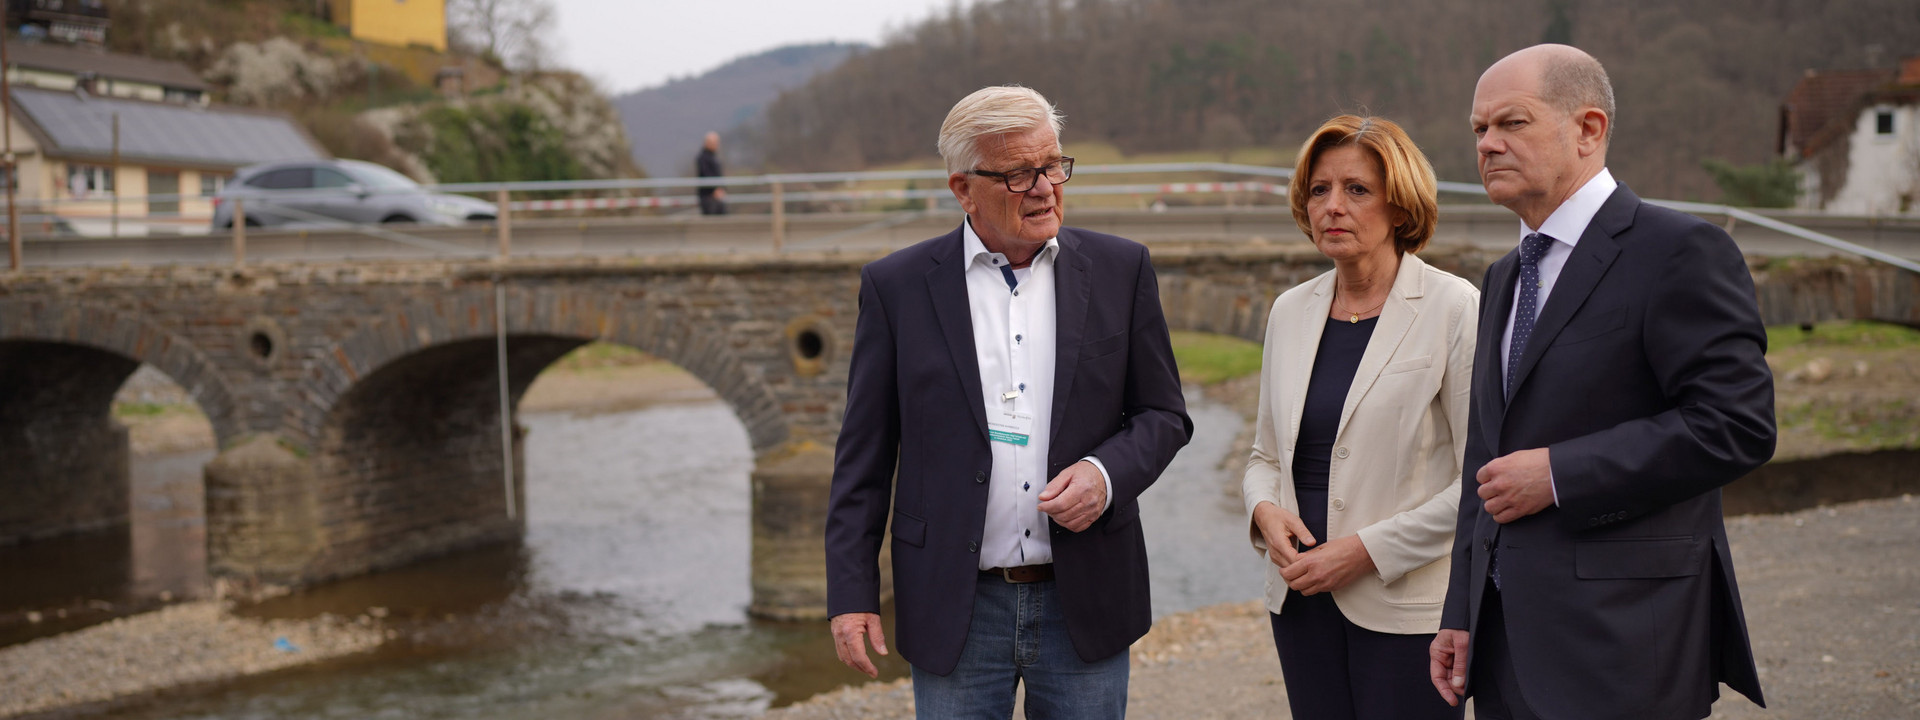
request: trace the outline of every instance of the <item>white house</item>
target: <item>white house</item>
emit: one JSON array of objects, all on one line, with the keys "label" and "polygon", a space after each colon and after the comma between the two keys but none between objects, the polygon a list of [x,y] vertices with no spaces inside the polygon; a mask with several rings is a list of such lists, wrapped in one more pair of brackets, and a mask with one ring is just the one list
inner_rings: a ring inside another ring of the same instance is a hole
[{"label": "white house", "polygon": [[1782,156],[1793,162],[1802,179],[1798,207],[1854,215],[1920,215],[1920,58],[1910,58],[1897,70],[1808,72],[1789,95],[1783,107],[1779,145]]}]

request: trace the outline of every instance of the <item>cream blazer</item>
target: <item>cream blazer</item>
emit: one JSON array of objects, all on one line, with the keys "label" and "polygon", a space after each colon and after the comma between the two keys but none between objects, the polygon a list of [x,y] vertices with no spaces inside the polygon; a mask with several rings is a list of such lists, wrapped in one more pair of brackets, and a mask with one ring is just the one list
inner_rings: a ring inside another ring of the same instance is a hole
[{"label": "cream blazer", "polygon": [[[1448,585],[1476,340],[1479,293],[1468,281],[1431,267],[1412,254],[1405,254],[1345,400],[1330,463],[1327,536],[1319,542],[1357,534],[1379,570],[1332,594],[1348,620],[1373,631],[1399,634],[1436,633]],[[1242,486],[1252,545],[1265,557],[1267,546],[1251,516],[1257,503],[1267,500],[1298,514],[1291,467],[1311,371],[1334,295],[1335,272],[1330,271],[1289,290],[1276,299],[1267,324],[1256,431]],[[1279,613],[1288,590],[1275,565],[1267,563],[1266,606]]]}]

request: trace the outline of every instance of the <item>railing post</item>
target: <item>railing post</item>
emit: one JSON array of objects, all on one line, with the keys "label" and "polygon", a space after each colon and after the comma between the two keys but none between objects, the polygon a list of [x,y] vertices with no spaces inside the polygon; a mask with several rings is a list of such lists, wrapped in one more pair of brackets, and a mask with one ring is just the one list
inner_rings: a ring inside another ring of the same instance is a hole
[{"label": "railing post", "polygon": [[246,257],[246,218],[243,198],[236,197],[233,199],[234,205],[234,213],[232,218],[234,263],[236,267],[245,265]]},{"label": "railing post", "polygon": [[497,189],[496,200],[496,217],[498,237],[498,259],[505,261],[510,255],[511,243],[511,210],[509,200],[509,191],[505,188]]},{"label": "railing post", "polygon": [[771,186],[772,204],[772,235],[773,251],[778,252],[782,251],[784,242],[785,218],[783,185],[779,182],[772,182]]}]

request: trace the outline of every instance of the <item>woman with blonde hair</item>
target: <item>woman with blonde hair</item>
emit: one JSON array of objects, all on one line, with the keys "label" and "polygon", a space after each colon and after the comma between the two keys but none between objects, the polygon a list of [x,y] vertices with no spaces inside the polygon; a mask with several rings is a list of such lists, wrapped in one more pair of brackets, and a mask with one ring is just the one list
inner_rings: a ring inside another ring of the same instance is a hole
[{"label": "woman with blonde hair", "polygon": [[1270,559],[1266,599],[1293,717],[1319,720],[1350,718],[1460,718],[1462,713],[1438,698],[1428,677],[1427,648],[1438,628],[1449,576],[1476,332],[1478,292],[1469,282],[1423,263],[1416,254],[1432,236],[1437,220],[1437,184],[1429,162],[1400,127],[1386,119],[1343,115],[1329,120],[1302,145],[1290,191],[1294,220],[1335,268],[1282,294],[1272,306],[1266,334],[1257,427],[1242,487],[1252,545]]}]

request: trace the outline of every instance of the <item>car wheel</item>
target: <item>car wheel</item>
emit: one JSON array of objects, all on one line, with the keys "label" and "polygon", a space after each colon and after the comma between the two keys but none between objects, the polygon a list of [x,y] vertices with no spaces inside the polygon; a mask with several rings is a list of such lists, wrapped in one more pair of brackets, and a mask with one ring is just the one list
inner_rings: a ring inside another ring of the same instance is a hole
[{"label": "car wheel", "polygon": [[393,214],[382,219],[382,224],[409,223],[417,222],[412,218],[403,214]]}]

